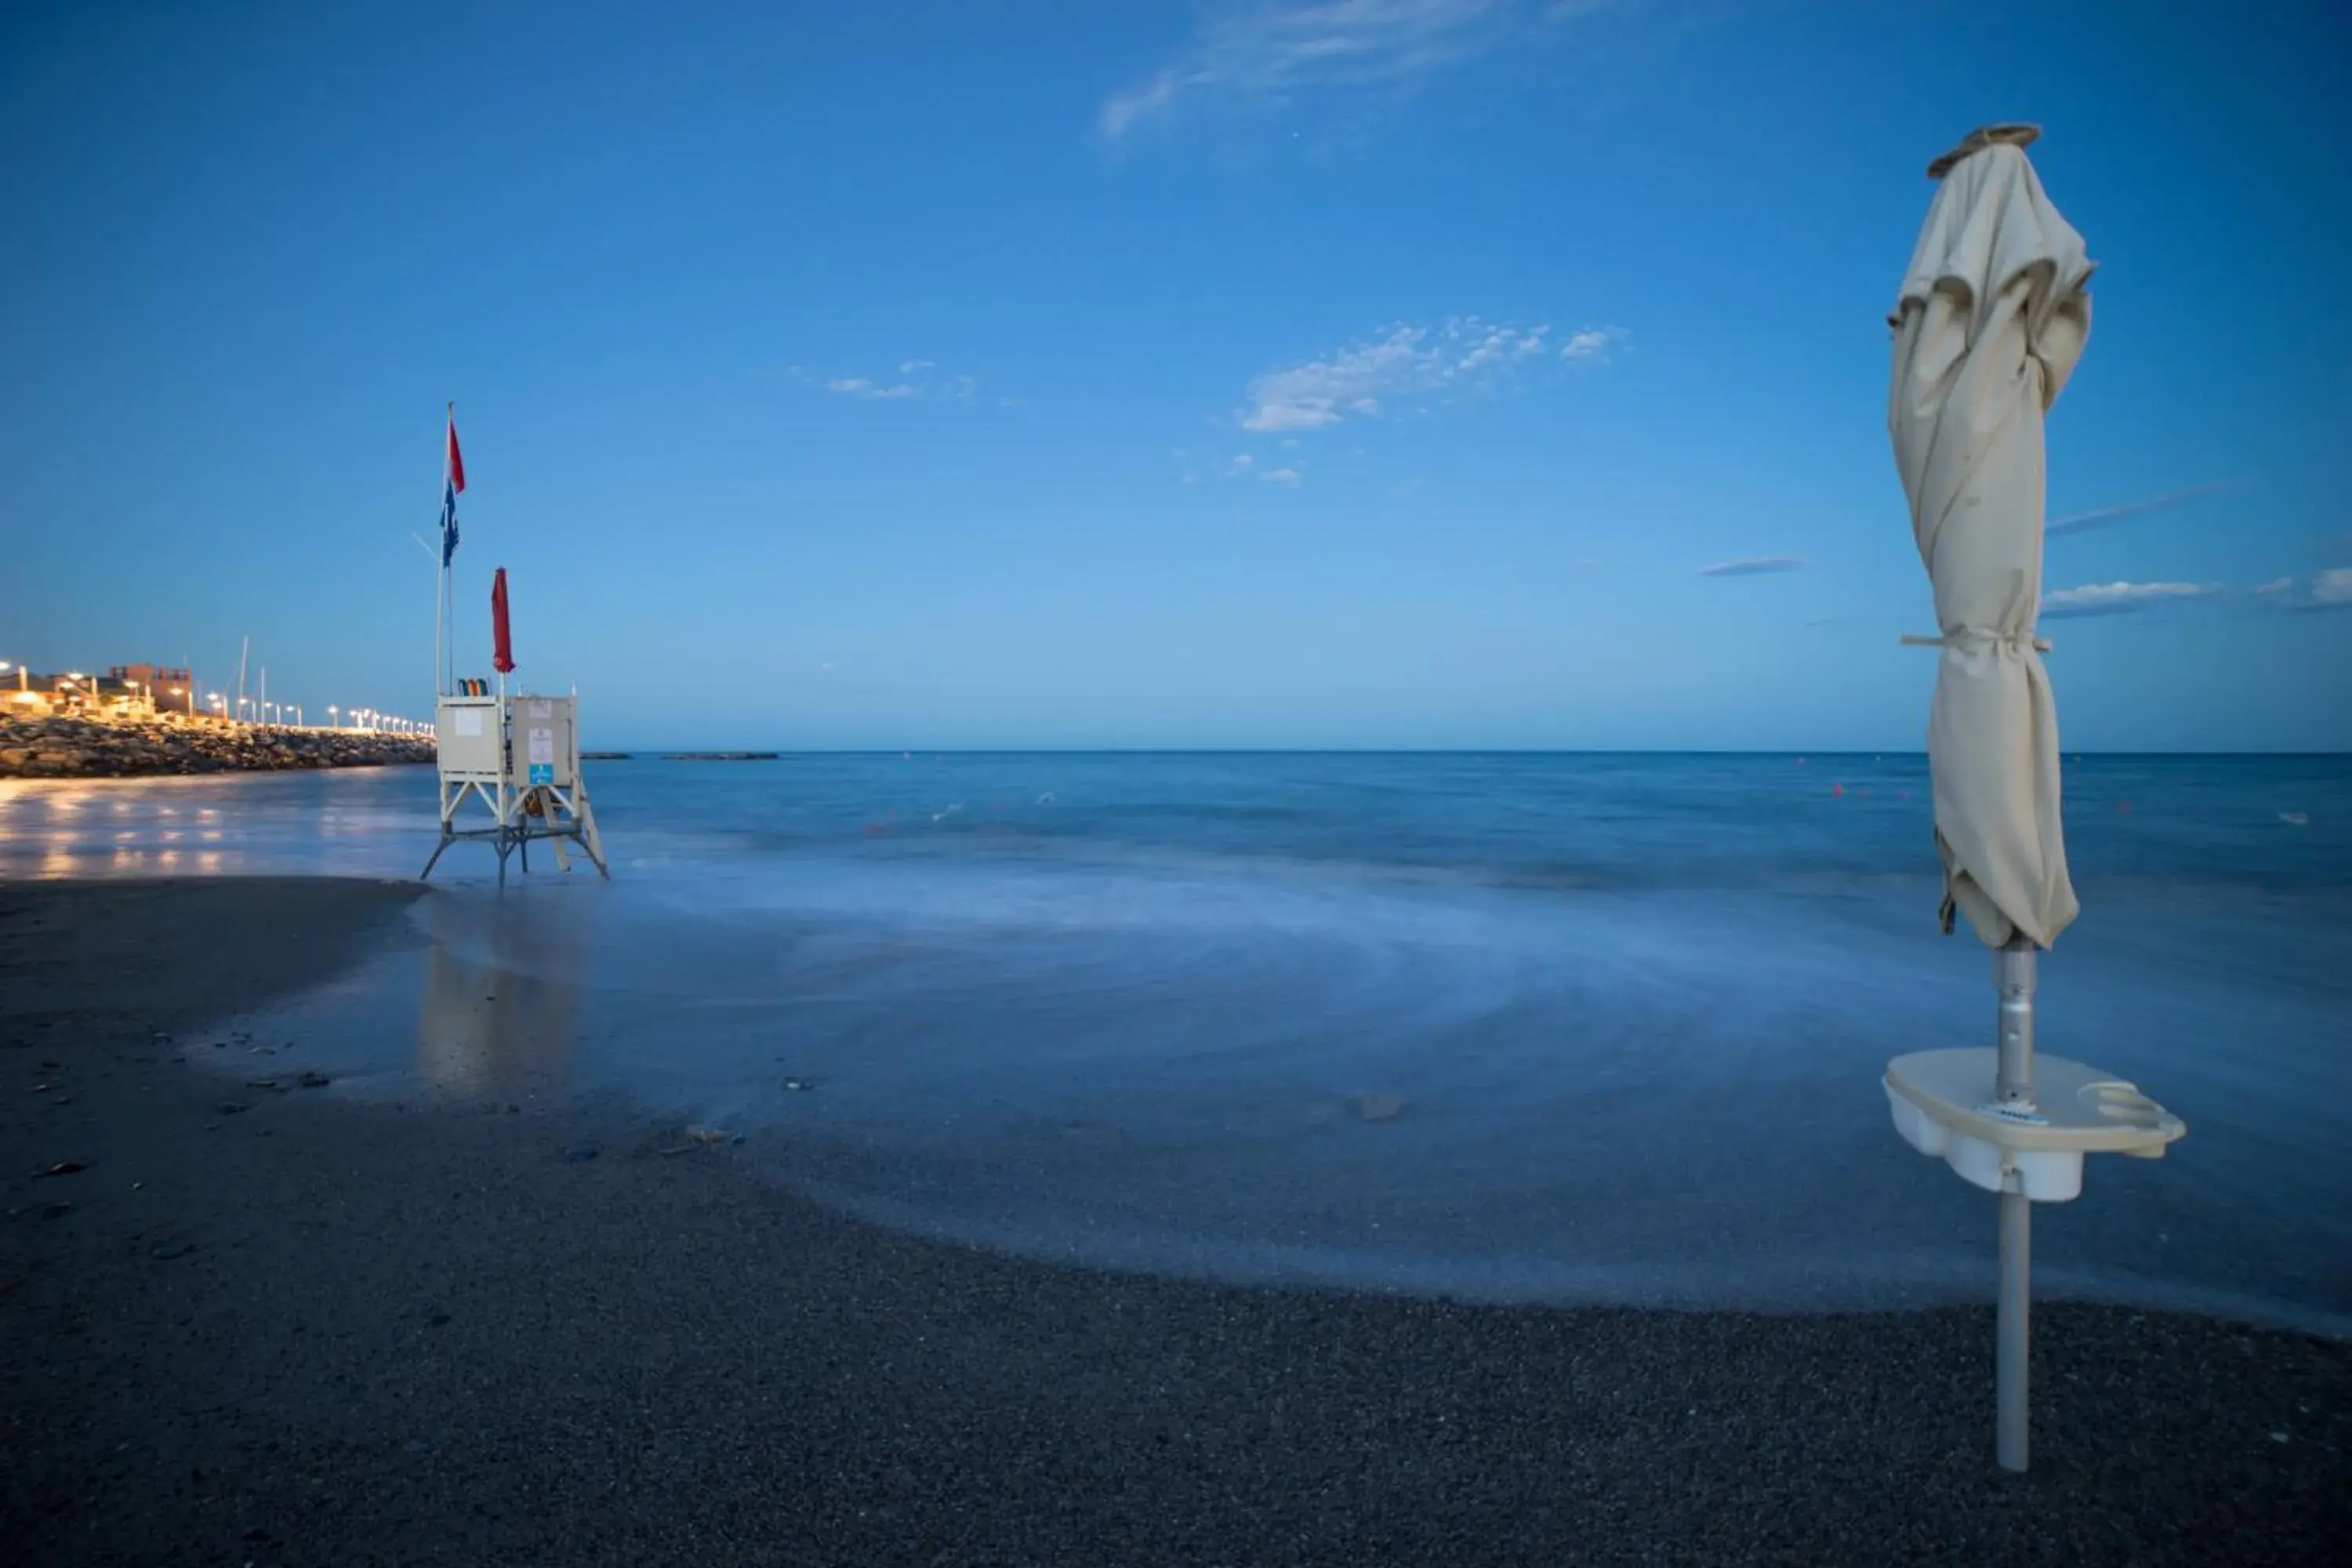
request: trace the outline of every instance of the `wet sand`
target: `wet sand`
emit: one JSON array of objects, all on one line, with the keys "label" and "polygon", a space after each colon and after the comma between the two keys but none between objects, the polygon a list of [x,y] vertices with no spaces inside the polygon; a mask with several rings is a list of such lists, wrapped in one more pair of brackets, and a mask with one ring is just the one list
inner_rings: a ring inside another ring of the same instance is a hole
[{"label": "wet sand", "polygon": [[[225,1016],[331,976],[374,943],[402,940],[409,885],[310,879],[0,886],[0,1557],[13,1563],[2322,1563],[2352,1533],[2352,1346],[2193,1319],[2068,1304],[2037,1310],[2035,1473],[2020,1481],[1990,1465],[1990,1310],[1801,1317],[1482,1307],[1378,1296],[1246,1289],[1024,1263],[894,1235],[751,1181],[735,1155],[610,1107],[405,1109],[244,1082],[302,1071],[301,1042],[265,1058],[213,1026]],[[253,1063],[222,1074],[181,1060],[197,1051]]]}]

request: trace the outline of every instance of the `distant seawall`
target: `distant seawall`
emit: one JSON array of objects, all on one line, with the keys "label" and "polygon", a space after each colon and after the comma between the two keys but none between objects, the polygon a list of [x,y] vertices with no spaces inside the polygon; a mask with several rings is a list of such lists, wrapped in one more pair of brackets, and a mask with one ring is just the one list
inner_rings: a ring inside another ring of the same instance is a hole
[{"label": "distant seawall", "polygon": [[123,777],[432,763],[436,753],[432,740],[359,731],[239,724],[169,716],[156,719],[92,721],[68,718],[0,719],[0,779]]}]

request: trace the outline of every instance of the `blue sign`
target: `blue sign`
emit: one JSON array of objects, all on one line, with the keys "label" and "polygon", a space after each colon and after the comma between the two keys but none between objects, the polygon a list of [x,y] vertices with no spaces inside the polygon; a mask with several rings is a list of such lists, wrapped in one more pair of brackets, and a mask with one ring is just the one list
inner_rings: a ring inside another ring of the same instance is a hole
[{"label": "blue sign", "polygon": [[530,763],[529,767],[529,783],[533,785],[551,784],[553,781],[553,769],[551,763]]}]

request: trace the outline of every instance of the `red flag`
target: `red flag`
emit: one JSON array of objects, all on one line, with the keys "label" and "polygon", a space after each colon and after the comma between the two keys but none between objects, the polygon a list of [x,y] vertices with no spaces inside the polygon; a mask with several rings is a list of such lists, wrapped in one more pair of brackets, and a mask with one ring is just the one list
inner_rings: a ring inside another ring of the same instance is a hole
[{"label": "red flag", "polygon": [[511,652],[505,568],[499,567],[495,574],[491,599],[494,648],[493,662],[495,669],[501,674],[511,672],[516,667]]},{"label": "red flag", "polygon": [[462,492],[467,486],[457,435],[454,422],[454,406],[448,417],[447,437],[447,476],[452,492]]}]

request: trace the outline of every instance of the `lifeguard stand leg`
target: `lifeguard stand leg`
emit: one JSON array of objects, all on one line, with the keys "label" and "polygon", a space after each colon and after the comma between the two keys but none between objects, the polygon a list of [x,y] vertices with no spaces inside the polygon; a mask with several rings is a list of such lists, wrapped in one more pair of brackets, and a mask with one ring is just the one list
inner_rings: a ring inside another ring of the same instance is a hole
[{"label": "lifeguard stand leg", "polygon": [[574,811],[581,831],[581,840],[583,847],[604,879],[610,880],[609,867],[602,848],[601,836],[597,827],[583,778],[575,774],[574,794]]}]

